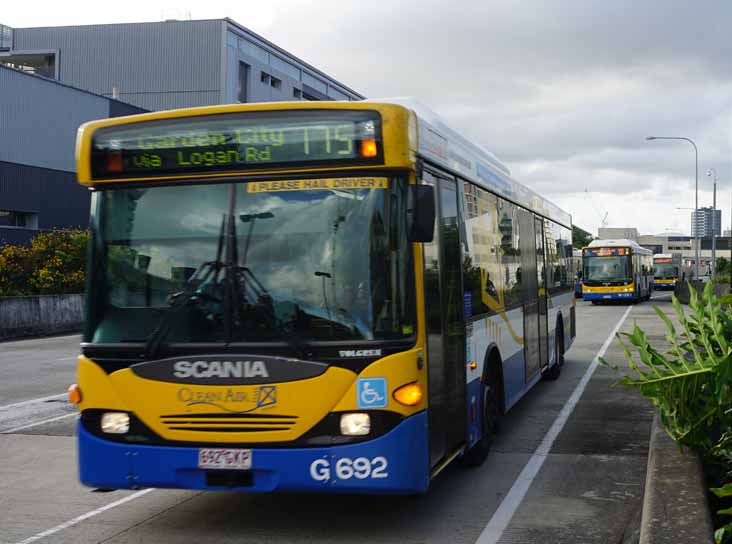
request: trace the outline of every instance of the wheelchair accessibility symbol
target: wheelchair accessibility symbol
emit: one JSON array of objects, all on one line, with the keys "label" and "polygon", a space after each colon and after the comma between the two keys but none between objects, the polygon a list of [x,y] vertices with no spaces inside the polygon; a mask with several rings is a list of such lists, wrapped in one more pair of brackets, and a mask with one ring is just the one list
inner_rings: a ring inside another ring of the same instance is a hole
[{"label": "wheelchair accessibility symbol", "polygon": [[358,408],[382,408],[386,407],[388,403],[387,394],[387,385],[386,378],[364,378],[358,379],[357,386]]}]

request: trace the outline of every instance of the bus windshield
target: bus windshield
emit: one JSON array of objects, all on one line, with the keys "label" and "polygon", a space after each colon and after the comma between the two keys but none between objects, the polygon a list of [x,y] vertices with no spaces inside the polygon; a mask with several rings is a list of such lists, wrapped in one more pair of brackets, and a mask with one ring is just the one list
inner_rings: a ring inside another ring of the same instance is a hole
[{"label": "bus windshield", "polygon": [[397,177],[350,177],[185,185],[143,188],[122,188],[100,191],[95,196],[93,273],[90,286],[91,312],[85,340],[96,343],[143,342],[150,338],[165,319],[165,342],[278,342],[291,335],[301,342],[320,340],[383,340],[410,337],[415,331],[413,265],[406,233],[407,182]]},{"label": "bus windshield", "polygon": [[584,267],[583,280],[585,284],[589,285],[612,282],[628,282],[631,278],[631,267],[630,256],[584,256]]},{"label": "bus windshield", "polygon": [[678,275],[677,267],[672,264],[668,263],[655,263],[654,266],[654,278],[659,279],[672,279],[677,277]]}]

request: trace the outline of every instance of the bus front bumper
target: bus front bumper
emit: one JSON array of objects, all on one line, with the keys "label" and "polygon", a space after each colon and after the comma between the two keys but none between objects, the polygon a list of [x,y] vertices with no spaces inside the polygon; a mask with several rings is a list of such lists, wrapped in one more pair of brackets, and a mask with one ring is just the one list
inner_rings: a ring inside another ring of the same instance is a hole
[{"label": "bus front bumper", "polygon": [[653,289],[656,290],[674,290],[675,288],[675,282],[662,282],[654,281],[653,284]]},{"label": "bus front bumper", "polygon": [[600,293],[591,293],[583,292],[582,298],[589,301],[596,300],[629,300],[634,298],[635,294],[634,292],[622,292]]},{"label": "bus front bumper", "polygon": [[224,471],[198,468],[198,447],[134,445],[104,440],[92,434],[80,422],[78,428],[78,441],[80,481],[87,486],[107,489],[168,488],[260,492],[283,491],[343,493],[388,493],[401,494],[425,492],[429,483],[427,424],[427,412],[422,412],[406,419],[388,433],[375,439],[354,444],[328,447],[300,448],[252,448],[252,469],[245,471]]}]

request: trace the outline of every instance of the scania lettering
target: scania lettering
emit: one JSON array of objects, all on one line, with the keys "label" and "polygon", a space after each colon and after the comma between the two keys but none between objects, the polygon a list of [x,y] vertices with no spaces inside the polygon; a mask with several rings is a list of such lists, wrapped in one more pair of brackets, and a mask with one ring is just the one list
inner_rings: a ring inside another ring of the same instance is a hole
[{"label": "scania lettering", "polygon": [[235,377],[240,378],[264,377],[265,378],[269,377],[265,364],[261,361],[177,361],[174,366],[174,375],[179,378],[193,377],[200,378],[218,377],[223,378]]},{"label": "scania lettering", "polygon": [[152,487],[213,490],[409,494],[426,492],[433,478],[454,460],[471,467],[485,462],[499,419],[542,379],[556,379],[575,336],[571,216],[513,179],[507,167],[415,102],[398,101],[258,103],[174,110],[90,122],[79,128],[77,178],[92,194],[86,321],[78,366],[79,412],[78,443],[80,479],[87,486],[106,489]]}]

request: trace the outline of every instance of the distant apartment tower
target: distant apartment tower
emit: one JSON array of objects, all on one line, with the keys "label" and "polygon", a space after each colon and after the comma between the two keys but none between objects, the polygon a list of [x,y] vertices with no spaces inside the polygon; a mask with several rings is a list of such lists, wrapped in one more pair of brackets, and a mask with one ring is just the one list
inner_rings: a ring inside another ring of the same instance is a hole
[{"label": "distant apartment tower", "polygon": [[158,110],[230,103],[299,100],[358,100],[365,97],[311,65],[226,17],[218,20],[174,21],[79,26],[2,29],[0,36],[0,62],[56,80],[62,83],[127,102],[148,110]]},{"label": "distant apartment tower", "polygon": [[711,237],[712,235],[721,236],[721,210],[715,210],[710,207],[703,207],[696,211],[692,212],[691,221],[692,233],[692,237]]},{"label": "distant apartment tower", "polygon": [[639,234],[637,228],[623,227],[619,228],[613,227],[602,227],[598,229],[598,235],[599,239],[626,239],[638,242]]}]

